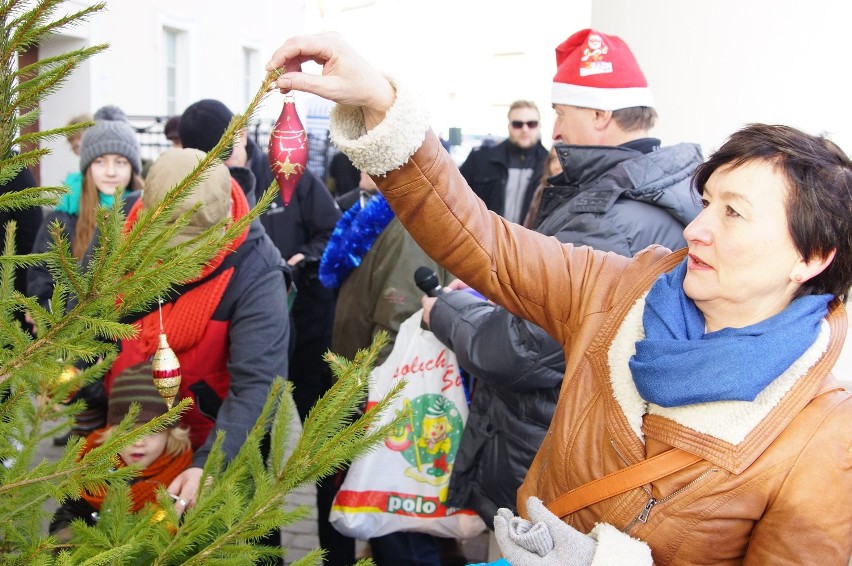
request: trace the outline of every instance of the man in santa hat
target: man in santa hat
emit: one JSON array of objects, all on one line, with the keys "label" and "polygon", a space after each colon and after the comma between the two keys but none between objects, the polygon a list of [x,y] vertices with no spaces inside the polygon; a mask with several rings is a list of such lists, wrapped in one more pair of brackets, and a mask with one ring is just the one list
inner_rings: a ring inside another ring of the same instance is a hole
[{"label": "man in santa hat", "polygon": [[[674,250],[685,246],[682,230],[700,211],[688,192],[692,169],[702,161],[699,147],[690,143],[663,147],[659,139],[648,136],[656,118],[653,99],[642,71],[624,40],[588,29],[574,34],[557,48],[558,68],[552,88],[552,102],[557,115],[552,138],[564,172],[550,179],[542,194],[535,230],[557,237],[562,242],[588,246],[629,256],[650,245],[659,244]],[[465,428],[450,485],[448,501],[454,506],[475,509],[483,518],[492,518],[500,507],[516,510],[515,495],[547,431],[559,394],[566,362],[560,345],[540,328],[498,306],[465,293],[452,292],[436,298],[423,297],[424,317],[435,335],[458,355],[462,366],[478,379],[470,410],[475,421],[483,425]],[[514,443],[513,438],[529,439],[522,447]]]},{"label": "man in santa hat", "polygon": [[643,73],[627,44],[618,37],[587,29],[572,35],[556,49],[558,68],[553,81],[551,98],[556,115],[553,136],[563,171],[543,193],[535,225],[537,231],[557,237],[560,241],[586,245],[630,256],[651,244],[660,244],[672,249],[684,247],[682,229],[699,211],[689,192],[689,181],[693,170],[702,160],[699,146],[694,144],[665,145],[649,134],[657,118],[653,97]]}]

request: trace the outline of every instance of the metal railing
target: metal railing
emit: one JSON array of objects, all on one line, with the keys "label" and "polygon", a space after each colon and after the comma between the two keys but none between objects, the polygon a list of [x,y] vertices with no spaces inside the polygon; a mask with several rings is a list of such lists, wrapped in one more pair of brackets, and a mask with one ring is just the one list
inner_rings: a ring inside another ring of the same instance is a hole
[{"label": "metal railing", "polygon": [[[161,153],[171,147],[171,142],[164,136],[163,129],[169,117],[163,116],[143,116],[136,115],[128,117],[137,134],[140,143],[141,155],[143,161],[153,162]],[[325,182],[327,178],[328,167],[331,160],[336,151],[329,141],[328,129],[312,129],[307,131],[309,149],[307,167],[319,178]],[[247,128],[248,135],[265,151],[268,145],[270,134],[274,126],[275,121],[270,118],[251,121]]]}]

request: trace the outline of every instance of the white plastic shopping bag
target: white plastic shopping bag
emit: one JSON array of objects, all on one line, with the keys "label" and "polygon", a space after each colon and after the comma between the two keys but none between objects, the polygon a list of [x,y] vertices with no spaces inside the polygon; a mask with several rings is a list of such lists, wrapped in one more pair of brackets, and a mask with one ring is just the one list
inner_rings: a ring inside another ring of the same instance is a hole
[{"label": "white plastic shopping bag", "polygon": [[451,509],[445,506],[450,476],[468,413],[468,409],[455,355],[430,332],[421,328],[422,309],[402,323],[390,357],[372,372],[368,404],[376,403],[388,392],[395,381],[404,378],[407,382],[402,394],[385,414],[384,423],[409,406],[412,415],[376,449],[354,461],[334,501],[329,520],[340,533],[356,538],[367,539],[399,531],[413,531],[454,538],[466,538],[482,532],[487,526],[472,510]]}]

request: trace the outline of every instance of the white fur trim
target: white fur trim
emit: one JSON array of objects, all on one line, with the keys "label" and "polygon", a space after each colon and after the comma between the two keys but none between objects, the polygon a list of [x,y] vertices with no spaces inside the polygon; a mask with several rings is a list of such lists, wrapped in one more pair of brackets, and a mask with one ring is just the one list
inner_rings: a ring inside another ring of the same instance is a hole
[{"label": "white fur trim", "polygon": [[650,547],[644,542],[629,536],[607,523],[598,523],[588,535],[596,540],[596,549],[590,566],[653,566],[653,560]]},{"label": "white fur trim", "polygon": [[383,121],[370,131],[366,133],[361,107],[337,105],[330,111],[330,139],[340,150],[350,158],[355,167],[371,175],[383,175],[402,166],[421,145],[429,128],[428,114],[414,91],[402,84],[398,84],[394,77],[385,75],[396,90],[396,98],[394,104],[388,111]]},{"label": "white fur trim", "polygon": [[654,404],[649,404],[649,413],[656,414],[675,421],[700,433],[709,435],[737,446],[758,425],[792,388],[824,354],[829,344],[830,330],[827,321],[823,321],[820,332],[814,344],[782,374],[774,380],[752,401],[722,401],[703,403],[682,407],[665,408]]},{"label": "white fur trim", "polygon": [[551,102],[555,104],[561,104],[585,108],[589,108],[601,110],[616,110],[625,108],[645,106],[654,108],[654,102],[653,95],[648,87],[613,88],[599,88],[555,82],[552,85]]},{"label": "white fur trim", "polygon": [[659,415],[699,432],[735,445],[741,443],[745,438],[824,354],[828,347],[830,336],[830,329],[827,322],[823,321],[819,335],[813,345],[783,373],[758,394],[754,401],[718,401],[666,408],[655,404],[645,402],[638,393],[628,363],[635,352],[635,342],[644,338],[642,319],[646,298],[642,297],[631,308],[621,325],[608,352],[611,383],[614,395],[635,434],[644,442],[644,437],[641,431],[642,417],[646,413]]},{"label": "white fur trim", "polygon": [[647,404],[637,391],[628,363],[630,359],[636,352],[635,342],[644,338],[644,331],[642,321],[645,305],[645,294],[631,307],[619,329],[608,352],[608,360],[610,367],[610,378],[614,396],[626,417],[631,428],[638,437],[644,442],[644,437],[641,430],[642,419],[647,410]]}]

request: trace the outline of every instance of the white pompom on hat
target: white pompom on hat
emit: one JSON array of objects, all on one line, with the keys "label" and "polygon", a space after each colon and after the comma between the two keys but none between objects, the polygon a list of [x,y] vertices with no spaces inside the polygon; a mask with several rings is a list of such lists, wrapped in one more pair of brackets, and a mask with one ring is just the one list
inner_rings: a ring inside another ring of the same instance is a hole
[{"label": "white pompom on hat", "polygon": [[654,101],[646,79],[633,54],[625,42],[618,37],[601,33],[591,29],[584,29],[574,34],[556,48],[557,69],[552,88],[552,103],[602,110],[616,110],[633,107],[654,107]]}]

